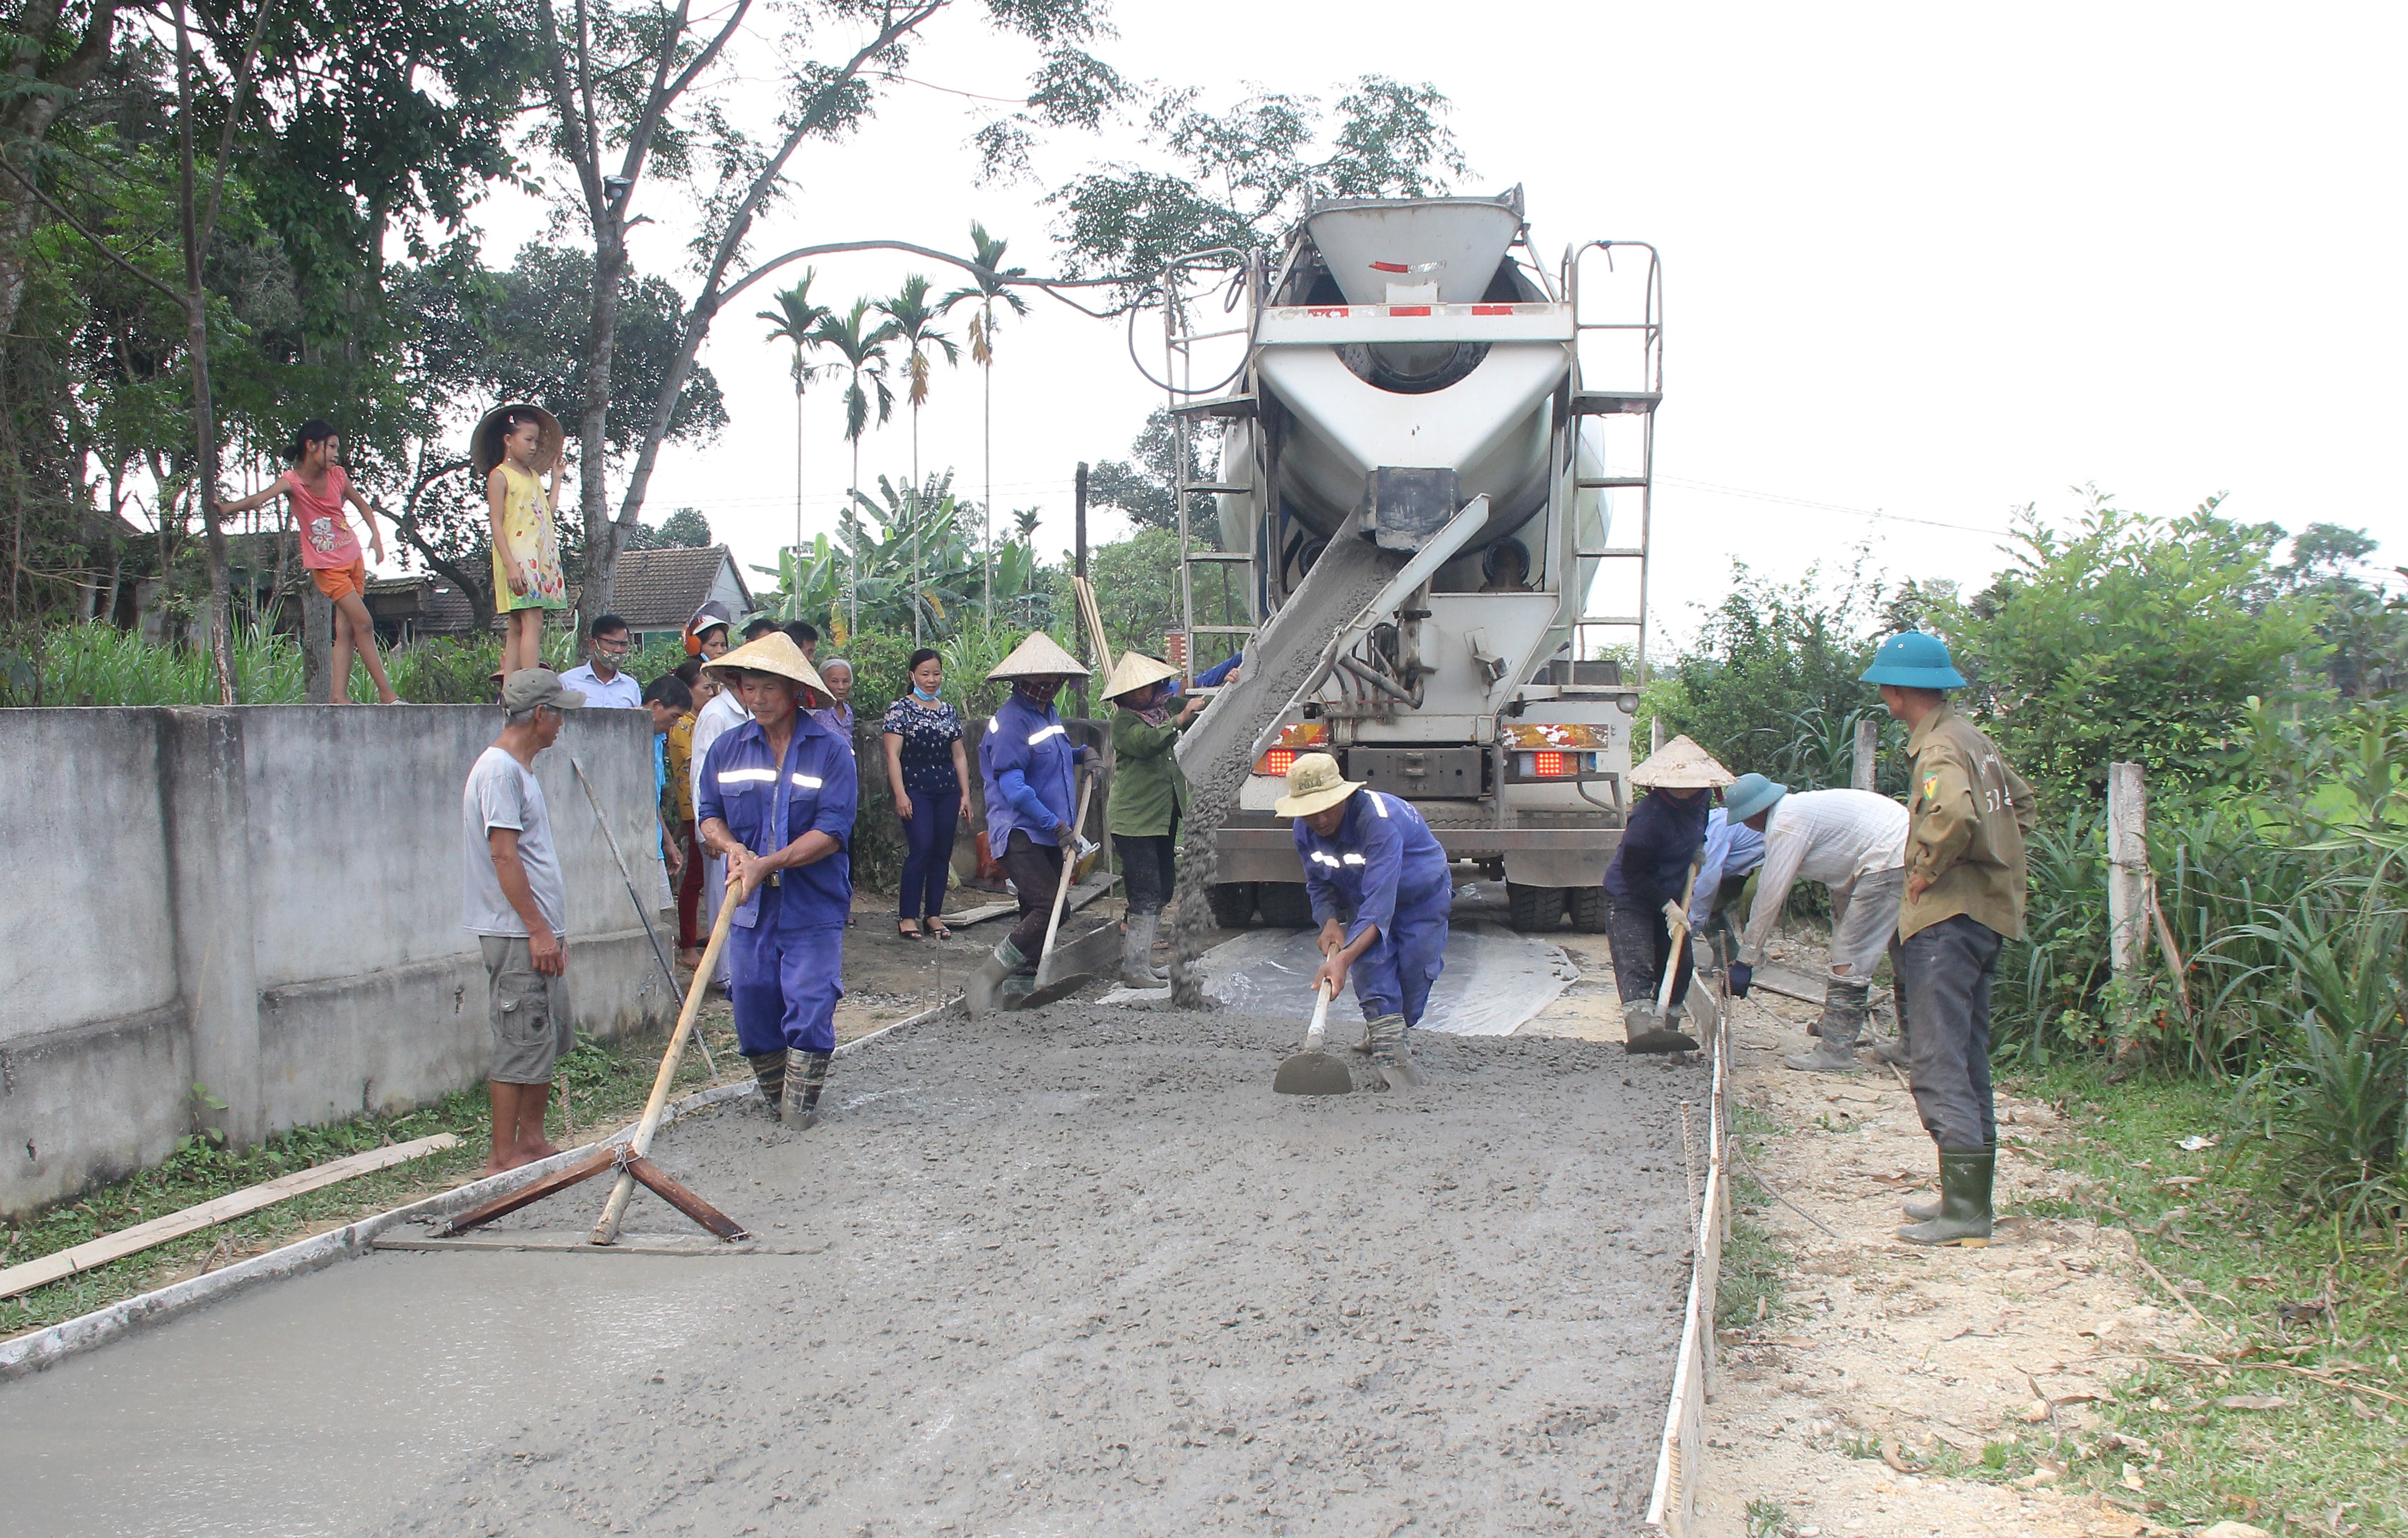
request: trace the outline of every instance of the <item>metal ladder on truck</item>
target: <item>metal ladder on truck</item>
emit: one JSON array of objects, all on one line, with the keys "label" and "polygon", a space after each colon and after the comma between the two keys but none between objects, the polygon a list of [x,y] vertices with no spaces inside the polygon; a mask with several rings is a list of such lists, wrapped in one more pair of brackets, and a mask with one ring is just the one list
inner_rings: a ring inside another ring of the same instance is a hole
[{"label": "metal ladder on truck", "polygon": [[[1656,410],[1662,397],[1662,289],[1660,255],[1650,243],[1631,241],[1592,240],[1566,251],[1562,270],[1562,294],[1572,313],[1574,365],[1557,420],[1553,495],[1561,496],[1568,481],[1575,504],[1559,522],[1570,579],[1583,585],[1570,628],[1573,662],[1584,659],[1586,634],[1598,630],[1635,630],[1635,685],[1646,683],[1649,560]],[[1615,252],[1644,252],[1647,264],[1637,319],[1592,321],[1582,318],[1580,295],[1583,259],[1593,252],[1603,252],[1610,269]],[[1579,492],[1632,491],[1638,495],[1638,537],[1636,544],[1584,546],[1576,505]],[[1579,436],[1584,421],[1638,417],[1636,473],[1612,473],[1611,434],[1598,445],[1603,475],[1579,474]],[[1637,610],[1630,613],[1591,613],[1589,591],[1600,568],[1584,568],[1586,563],[1637,562]],[[1584,333],[1622,338],[1627,354],[1617,389],[1589,388],[1580,362],[1580,341]]]},{"label": "metal ladder on truck", "polygon": [[[1209,663],[1199,655],[1198,637],[1218,636],[1231,638],[1211,663],[1245,646],[1263,618],[1265,593],[1254,557],[1268,530],[1257,527],[1240,552],[1197,546],[1191,524],[1191,497],[1249,495],[1261,481],[1262,437],[1257,433],[1252,480],[1237,482],[1226,461],[1215,477],[1201,477],[1196,467],[1195,441],[1199,419],[1239,420],[1254,415],[1251,348],[1228,376],[1198,388],[1194,381],[1197,347],[1233,337],[1251,337],[1264,280],[1262,253],[1220,248],[1181,255],[1166,265],[1160,283],[1164,310],[1166,372],[1167,410],[1173,435],[1173,489],[1179,554],[1178,581],[1181,622],[1187,646],[1181,675],[1187,683]],[[1181,282],[1193,268],[1227,257],[1238,259],[1235,273],[1226,266],[1206,268],[1233,289],[1226,308],[1239,313],[1239,323],[1212,330],[1188,330],[1188,312],[1198,298],[1182,292]],[[1197,620],[1197,577],[1199,567],[1212,571],[1220,615],[1241,608],[1247,623]],[[1235,569],[1243,580],[1243,595],[1233,592],[1230,578]]]}]

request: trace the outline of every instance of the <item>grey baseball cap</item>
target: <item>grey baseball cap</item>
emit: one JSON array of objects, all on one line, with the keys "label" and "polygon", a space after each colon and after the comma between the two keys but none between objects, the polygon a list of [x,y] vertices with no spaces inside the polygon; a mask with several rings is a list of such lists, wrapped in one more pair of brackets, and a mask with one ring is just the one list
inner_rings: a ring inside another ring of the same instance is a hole
[{"label": "grey baseball cap", "polygon": [[514,714],[541,706],[563,710],[577,708],[585,705],[586,697],[582,692],[564,687],[559,677],[549,668],[532,668],[510,672],[504,682],[501,702],[505,710]]}]

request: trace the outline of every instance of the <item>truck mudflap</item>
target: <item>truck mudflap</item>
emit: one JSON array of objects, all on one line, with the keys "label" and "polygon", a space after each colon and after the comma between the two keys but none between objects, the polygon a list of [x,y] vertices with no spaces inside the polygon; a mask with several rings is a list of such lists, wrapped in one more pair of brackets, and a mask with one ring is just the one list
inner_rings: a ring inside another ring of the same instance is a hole
[{"label": "truck mudflap", "polygon": [[[1431,829],[1452,859],[1502,859],[1507,881],[1529,886],[1570,888],[1598,885],[1623,835],[1619,828],[1584,827],[1504,828],[1436,826]],[[1221,882],[1303,882],[1303,872],[1295,849],[1291,826],[1225,826],[1216,834],[1219,858],[1216,879]]]}]

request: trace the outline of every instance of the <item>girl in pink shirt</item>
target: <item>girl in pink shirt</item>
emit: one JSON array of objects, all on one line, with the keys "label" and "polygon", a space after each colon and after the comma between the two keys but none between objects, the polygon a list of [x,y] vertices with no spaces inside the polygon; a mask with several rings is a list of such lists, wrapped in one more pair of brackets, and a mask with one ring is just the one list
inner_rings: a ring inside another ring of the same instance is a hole
[{"label": "girl in pink shirt", "polygon": [[303,425],[285,453],[294,466],[266,489],[248,498],[216,505],[219,517],[251,510],[280,496],[290,498],[304,567],[334,605],[332,650],[332,700],[348,704],[352,655],[358,651],[383,704],[398,702],[386,674],[365,600],[366,565],[344,508],[347,501],[360,509],[379,563],[385,557],[371,505],[359,494],[337,459],[340,444],[337,431],[325,421],[313,418]]}]

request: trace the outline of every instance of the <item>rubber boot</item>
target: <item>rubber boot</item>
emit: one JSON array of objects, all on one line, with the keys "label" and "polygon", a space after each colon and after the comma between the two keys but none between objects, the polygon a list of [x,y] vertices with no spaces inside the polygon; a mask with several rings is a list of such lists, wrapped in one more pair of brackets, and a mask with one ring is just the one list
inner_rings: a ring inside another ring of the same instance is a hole
[{"label": "rubber boot", "polygon": [[1400,1013],[1383,1015],[1367,1022],[1366,1035],[1369,1060],[1376,1073],[1369,1088],[1379,1091],[1413,1085],[1419,1082],[1412,1064],[1406,1040],[1408,1028]]},{"label": "rubber boot", "polygon": [[800,1065],[787,1076],[786,1093],[781,1110],[781,1122],[789,1128],[803,1129],[818,1125],[822,1118],[817,1108],[828,1076],[833,1053],[806,1051],[799,1054]]},{"label": "rubber boot", "polygon": [[1127,927],[1124,937],[1119,979],[1123,985],[1135,989],[1151,989],[1165,986],[1168,982],[1168,974],[1151,968],[1151,954],[1161,915],[1156,913],[1130,913],[1127,917]]},{"label": "rubber boot", "polygon": [[1026,963],[1026,958],[1007,936],[972,973],[965,986],[965,1004],[973,1019],[996,1008],[998,990],[1005,980],[1016,974]]},{"label": "rubber boot", "polygon": [[1913,1244],[1983,1247],[1989,1243],[1993,1226],[1992,1197],[1996,1149],[1941,1150],[1939,1156],[1942,1200],[1938,1216],[1897,1229],[1897,1237]]},{"label": "rubber boot", "polygon": [[766,1107],[773,1114],[778,1114],[783,1095],[789,1059],[789,1050],[781,1048],[768,1053],[746,1056],[746,1059],[752,1070]]},{"label": "rubber boot", "polygon": [[1675,1028],[1675,1021],[1659,1013],[1652,1001],[1641,999],[1627,1003],[1624,1008],[1627,1053],[1637,1055],[1661,1055],[1698,1051],[1698,1042]]},{"label": "rubber boot", "polygon": [[[1931,1221],[1942,1215],[1944,1204],[1942,1198],[1936,1197],[1929,1200],[1912,1200],[1903,1203],[1902,1210],[1905,1216],[1911,1221],[1919,1223]],[[1984,1151],[1995,1160],[1996,1146],[1995,1143],[1986,1146]]]},{"label": "rubber boot", "polygon": [[1909,1066],[1909,1025],[1902,990],[1893,985],[1892,998],[1898,1029],[1895,1040],[1881,1042],[1870,1049],[1874,1061],[1902,1069]]},{"label": "rubber boot", "polygon": [[1844,983],[1834,980],[1827,984],[1827,1001],[1816,1048],[1809,1053],[1785,1056],[1782,1060],[1789,1069],[1813,1071],[1856,1072],[1858,1067],[1855,1058],[1855,1044],[1862,1029],[1868,1007],[1869,985],[1862,983]]}]

